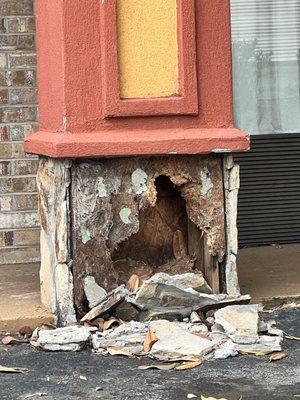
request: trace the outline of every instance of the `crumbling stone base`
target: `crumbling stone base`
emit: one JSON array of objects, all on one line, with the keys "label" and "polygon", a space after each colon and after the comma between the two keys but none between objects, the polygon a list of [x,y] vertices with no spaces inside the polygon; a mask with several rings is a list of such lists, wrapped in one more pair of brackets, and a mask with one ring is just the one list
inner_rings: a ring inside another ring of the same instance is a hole
[{"label": "crumbling stone base", "polygon": [[[235,259],[237,251],[236,208],[238,185],[238,167],[233,164],[232,158],[214,155],[185,156],[173,155],[162,157],[85,160],[70,161],[41,158],[39,163],[38,184],[40,198],[41,240],[42,263],[41,268],[42,302],[56,314],[60,326],[76,320],[87,311],[87,301],[84,290],[84,279],[88,276],[94,277],[98,285],[109,291],[125,281],[133,273],[147,277],[155,272],[180,273],[201,270],[215,293],[221,291],[235,294],[239,291],[236,270]],[[219,273],[221,264],[225,266],[226,283],[222,283]]]}]

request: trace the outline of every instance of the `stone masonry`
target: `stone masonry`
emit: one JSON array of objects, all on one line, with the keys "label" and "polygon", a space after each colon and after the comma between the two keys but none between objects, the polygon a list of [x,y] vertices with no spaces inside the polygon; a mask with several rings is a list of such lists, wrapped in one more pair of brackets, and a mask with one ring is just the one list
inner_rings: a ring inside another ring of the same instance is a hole
[{"label": "stone masonry", "polygon": [[25,155],[22,142],[25,136],[37,129],[37,99],[36,76],[34,0],[0,0],[0,264],[5,264],[34,262],[39,260],[39,225],[37,209],[36,179],[37,157]]}]

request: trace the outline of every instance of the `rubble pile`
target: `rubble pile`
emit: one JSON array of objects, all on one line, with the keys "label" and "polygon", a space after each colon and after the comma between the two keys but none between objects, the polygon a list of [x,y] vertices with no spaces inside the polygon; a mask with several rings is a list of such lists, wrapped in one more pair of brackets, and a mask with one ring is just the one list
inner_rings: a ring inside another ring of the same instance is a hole
[{"label": "rubble pile", "polygon": [[[123,285],[108,293],[98,286],[93,278],[85,278],[86,296],[91,309],[81,318],[80,324],[59,328],[47,325],[37,328],[33,333],[30,340],[31,344],[47,351],[78,351],[89,346],[94,353],[102,355],[122,355],[130,357],[140,357],[145,356],[165,362],[185,362],[197,366],[205,360],[216,359],[223,359],[241,354],[263,355],[281,351],[283,332],[276,328],[275,321],[263,322],[259,316],[259,305],[249,305],[250,296],[231,297],[223,294],[214,294],[201,274],[189,273],[171,276],[165,273],[158,273],[141,283],[137,275],[132,276],[127,285]],[[186,369],[182,366],[178,369]]]}]

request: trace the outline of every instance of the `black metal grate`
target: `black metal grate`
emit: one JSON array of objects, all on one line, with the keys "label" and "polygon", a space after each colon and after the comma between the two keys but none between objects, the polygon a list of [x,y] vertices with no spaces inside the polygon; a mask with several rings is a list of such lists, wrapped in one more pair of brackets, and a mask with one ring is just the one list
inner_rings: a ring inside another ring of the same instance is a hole
[{"label": "black metal grate", "polygon": [[238,215],[239,243],[240,247],[282,243],[295,243],[300,242],[300,134],[275,134],[269,135],[251,136],[251,150],[247,153],[235,155],[235,160],[240,166],[241,186],[239,194]]}]

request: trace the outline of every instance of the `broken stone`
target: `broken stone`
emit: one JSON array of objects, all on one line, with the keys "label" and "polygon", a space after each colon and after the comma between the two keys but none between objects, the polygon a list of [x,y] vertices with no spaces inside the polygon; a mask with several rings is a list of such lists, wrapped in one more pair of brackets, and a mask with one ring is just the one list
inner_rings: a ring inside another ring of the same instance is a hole
[{"label": "broken stone", "polygon": [[281,337],[275,336],[267,336],[263,335],[265,336],[260,336],[256,344],[237,344],[236,347],[238,351],[241,351],[255,353],[274,352],[283,350],[282,349],[281,344],[283,339]]},{"label": "broken stone", "polygon": [[162,284],[174,286],[180,289],[184,290],[189,289],[193,289],[197,292],[203,293],[212,294],[212,290],[207,283],[202,274],[198,273],[188,273],[173,275],[172,276],[161,272],[162,273],[157,273],[145,282],[150,283]]},{"label": "broken stone", "polygon": [[162,331],[155,329],[154,331],[157,336],[161,338],[153,345],[151,351],[151,355],[157,358],[162,358],[162,359],[179,357],[182,356],[202,356],[210,352],[213,348],[213,343],[209,340],[195,335],[182,328],[171,326],[175,324],[170,323],[170,327],[168,331],[162,334]]},{"label": "broken stone", "polygon": [[214,356],[215,359],[225,359],[227,358],[236,356],[238,353],[236,346],[237,348],[237,346],[233,341],[229,339],[223,344],[221,344],[219,348],[215,351]]},{"label": "broken stone", "polygon": [[129,291],[122,285],[117,288],[113,291],[109,293],[106,297],[104,297],[101,303],[86,314],[81,320],[81,322],[90,321],[99,316],[109,311],[115,307],[121,302],[125,299],[125,297],[129,295]]},{"label": "broken stone", "polygon": [[99,286],[96,282],[94,277],[92,276],[86,276],[83,281],[84,283],[84,291],[86,295],[89,304],[89,308],[93,308],[99,304],[107,294],[106,290]]},{"label": "broken stone", "polygon": [[138,309],[130,302],[124,301],[119,304],[116,307],[113,313],[113,315],[123,321],[139,321],[140,319],[140,313]]},{"label": "broken stone", "polygon": [[164,319],[170,321],[184,321],[187,317],[187,321],[189,321],[189,317],[194,309],[191,307],[156,307],[148,311],[142,311],[140,314],[140,320],[142,321],[146,321],[159,320]]},{"label": "broken stone", "polygon": [[131,353],[136,355],[143,353],[143,346],[146,335],[149,329],[147,324],[133,321],[122,325],[113,330],[109,330],[102,332],[98,332],[92,336],[92,345],[95,350],[103,349],[107,349],[107,347],[118,346],[125,349]]},{"label": "broken stone", "polygon": [[184,290],[178,288],[174,286],[160,283],[153,283],[146,280],[138,292],[135,300],[135,304],[142,309],[146,310],[150,310],[156,307],[191,307],[196,305],[200,308],[207,305],[212,305],[216,303],[216,297],[212,295],[198,294],[190,293]]},{"label": "broken stone", "polygon": [[166,358],[172,358],[180,356],[202,356],[212,350],[213,346],[212,342],[210,340],[197,336],[189,331],[189,330],[194,328],[193,324],[176,322],[171,323],[171,322],[164,320],[150,322],[150,329],[157,336],[158,340],[152,347],[151,354],[157,358],[165,359]]},{"label": "broken stone", "polygon": [[258,340],[258,305],[235,305],[233,306],[228,306],[218,310],[215,313],[215,322],[223,327],[226,333],[231,337],[234,342],[239,343],[256,343]]},{"label": "broken stone", "polygon": [[198,316],[197,312],[193,311],[190,316],[190,322],[193,323],[201,323],[201,319],[199,315]]},{"label": "broken stone", "polygon": [[38,333],[38,342],[41,348],[45,350],[52,351],[77,351],[82,349],[87,343],[91,336],[91,328],[80,326],[72,326],[51,330],[40,330]]}]

